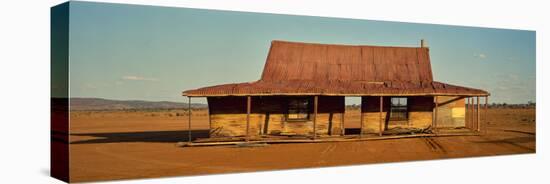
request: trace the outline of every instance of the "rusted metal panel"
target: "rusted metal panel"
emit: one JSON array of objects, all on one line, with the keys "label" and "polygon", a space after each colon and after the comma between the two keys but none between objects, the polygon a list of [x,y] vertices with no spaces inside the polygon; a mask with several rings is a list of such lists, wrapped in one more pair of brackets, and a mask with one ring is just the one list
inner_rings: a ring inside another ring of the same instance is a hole
[{"label": "rusted metal panel", "polygon": [[[261,80],[271,81],[301,79],[320,80],[340,80],[363,81],[432,81],[432,72],[429,63],[429,56],[427,48],[402,47],[390,47],[355,45],[336,45],[324,44],[304,43],[280,41],[273,41],[267,62],[263,72]],[[313,73],[303,71],[301,66],[310,67],[310,65],[315,64],[317,70]]]},{"label": "rusted metal panel", "polygon": [[339,45],[273,41],[268,56],[261,79],[253,82],[228,84],[219,85],[184,91],[183,96],[234,96],[313,95],[338,96],[388,96],[401,95],[405,96],[440,95],[486,96],[490,94],[483,90],[464,87],[433,81],[428,48],[367,46],[363,45]]},{"label": "rusted metal panel", "polygon": [[452,96],[458,95],[471,96],[486,96],[490,93],[482,90],[457,86],[442,83],[434,81],[432,82],[405,82],[401,81],[379,82],[349,81],[317,81],[295,80],[287,81],[258,81],[250,83],[226,84],[185,91],[183,95],[190,96],[246,96],[250,95],[254,96],[273,95],[315,95],[338,96],[413,96],[431,95]]}]

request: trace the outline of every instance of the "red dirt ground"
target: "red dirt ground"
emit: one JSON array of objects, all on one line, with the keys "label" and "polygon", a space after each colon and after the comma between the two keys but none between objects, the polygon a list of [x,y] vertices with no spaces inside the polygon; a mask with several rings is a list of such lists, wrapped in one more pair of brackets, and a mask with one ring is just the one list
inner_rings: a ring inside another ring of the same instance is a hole
[{"label": "red dirt ground", "polygon": [[[275,144],[263,147],[243,147],[227,146],[205,147],[176,147],[176,142],[187,139],[187,118],[182,111],[128,112],[73,112],[71,116],[70,176],[72,182],[138,178],[142,178],[239,172],[347,165],[388,162],[486,156],[527,153],[535,153],[536,143],[535,109],[488,109],[488,133],[482,136],[468,136],[417,138],[352,142],[325,143]],[[197,134],[203,133],[209,127],[205,110],[193,113],[193,131]],[[346,120],[358,119],[358,112],[352,111],[346,114]]]}]

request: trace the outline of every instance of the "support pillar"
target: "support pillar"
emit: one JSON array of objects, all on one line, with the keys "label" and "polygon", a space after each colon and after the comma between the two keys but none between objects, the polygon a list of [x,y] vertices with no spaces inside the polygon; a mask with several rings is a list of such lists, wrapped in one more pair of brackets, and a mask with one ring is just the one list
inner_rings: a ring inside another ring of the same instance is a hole
[{"label": "support pillar", "polygon": [[433,121],[434,126],[433,131],[434,129],[434,133],[437,133],[437,128],[438,124],[437,126],[438,114],[438,107],[439,105],[438,100],[438,96],[434,96],[434,101],[435,105],[434,112],[434,123]]},{"label": "support pillar", "polygon": [[317,135],[316,132],[316,124],[318,109],[318,96],[314,96],[314,109],[313,126],[313,139],[315,139]]},{"label": "support pillar", "polygon": [[380,96],[380,101],[379,99],[380,103],[379,102],[380,106],[379,119],[379,136],[382,136],[383,130],[383,121],[382,117],[383,109],[383,98],[384,97]]},{"label": "support pillar", "polygon": [[470,128],[470,97],[468,97],[466,98],[464,103],[465,103],[466,110],[465,110],[466,115],[464,119],[464,123],[466,127],[466,128]]},{"label": "support pillar", "polygon": [[468,110],[469,118],[469,127],[467,127],[471,130],[473,130],[474,117],[473,116],[473,98],[469,98],[469,106]]},{"label": "support pillar", "polygon": [[363,135],[364,121],[363,105],[363,101],[361,98],[360,113],[360,137],[364,136]]},{"label": "support pillar", "polygon": [[246,141],[249,141],[250,137],[250,130],[249,132],[250,126],[250,120],[251,104],[251,96],[247,96],[247,108],[246,125]]},{"label": "support pillar", "polygon": [[471,107],[470,111],[471,115],[471,130],[476,130],[474,129],[475,125],[475,99],[473,96],[471,99]]},{"label": "support pillar", "polygon": [[341,117],[342,121],[341,125],[342,129],[341,127],[342,130],[341,135],[344,136],[345,136],[345,104],[344,107],[344,113],[342,113]]},{"label": "support pillar", "polygon": [[487,121],[488,117],[487,116],[487,110],[489,107],[489,96],[485,96],[485,109],[484,116],[483,121],[484,119],[483,126],[483,133],[486,134],[487,134],[487,128],[489,125],[489,121]]},{"label": "support pillar", "polygon": [[480,114],[480,98],[478,95],[476,98],[477,103],[476,114],[477,114],[476,117],[477,117],[476,124],[476,130],[479,132],[481,128],[479,127],[481,127]]},{"label": "support pillar", "polygon": [[191,120],[191,97],[188,96],[188,142],[191,142],[192,141]]},{"label": "support pillar", "polygon": [[465,120],[464,120],[466,124],[466,128],[468,128],[469,130],[470,126],[470,97],[469,97],[467,98],[466,99],[466,116]]},{"label": "support pillar", "polygon": [[464,97],[464,108],[465,106],[464,113],[464,125],[466,128],[470,127],[470,98],[466,97],[465,99]]},{"label": "support pillar", "polygon": [[476,110],[476,101],[475,97],[472,97],[472,111],[471,109],[472,117],[472,128],[470,128],[474,131],[475,131],[477,126],[476,123],[477,125],[476,119],[477,121]]}]

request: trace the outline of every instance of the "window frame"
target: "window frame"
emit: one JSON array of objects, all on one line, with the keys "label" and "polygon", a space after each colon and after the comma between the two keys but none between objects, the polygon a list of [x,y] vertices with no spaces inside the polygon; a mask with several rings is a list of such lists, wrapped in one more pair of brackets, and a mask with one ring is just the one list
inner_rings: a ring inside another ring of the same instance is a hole
[{"label": "window frame", "polygon": [[[391,121],[408,121],[409,117],[409,98],[407,97],[391,97],[390,100],[390,105],[389,114],[390,112],[389,119]],[[393,103],[394,99],[398,99],[398,104],[395,104]],[[401,100],[399,99],[403,99],[405,100],[405,104],[401,104]]]},{"label": "window frame", "polygon": [[[287,99],[286,107],[285,120],[289,122],[299,122],[310,121],[311,119],[311,113],[312,99],[309,97],[293,97]],[[305,117],[291,118],[290,115],[293,114],[297,114],[298,117],[300,114],[305,115]],[[304,104],[299,102],[301,101],[305,101],[306,102],[305,106],[300,106],[300,104]],[[295,106],[293,106],[292,102],[295,102]],[[291,111],[293,111],[296,113],[291,113]]]}]

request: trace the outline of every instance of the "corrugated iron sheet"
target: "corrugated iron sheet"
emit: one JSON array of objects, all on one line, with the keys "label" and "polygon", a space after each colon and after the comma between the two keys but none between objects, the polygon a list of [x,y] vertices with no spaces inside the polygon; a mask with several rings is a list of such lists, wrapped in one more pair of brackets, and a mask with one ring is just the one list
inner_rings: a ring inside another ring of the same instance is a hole
[{"label": "corrugated iron sheet", "polygon": [[425,81],[432,81],[432,74],[429,57],[429,48],[395,47],[364,46],[338,45],[303,43],[279,41],[273,41],[262,76],[260,80],[267,81],[296,80],[317,80],[321,81],[332,80],[355,81],[412,81],[416,82]]},{"label": "corrugated iron sheet", "polygon": [[397,82],[399,81],[377,83],[350,81],[328,81],[324,82],[299,80],[275,81],[260,81],[245,83],[226,84],[201,88],[184,92],[184,96],[243,96],[250,95],[254,96],[267,95],[317,95],[340,96],[394,96],[407,96],[430,95],[453,95],[476,96],[483,96],[488,95],[487,91],[442,83],[434,81],[430,82]]},{"label": "corrugated iron sheet", "polygon": [[184,91],[182,95],[191,96],[217,96],[262,95],[324,95],[345,96],[392,95],[463,95],[480,96],[489,95],[486,91],[433,81],[428,48],[390,47],[337,45],[289,42],[283,41],[273,41],[268,56],[261,79],[255,82],[227,84],[208,87],[192,90]]}]

